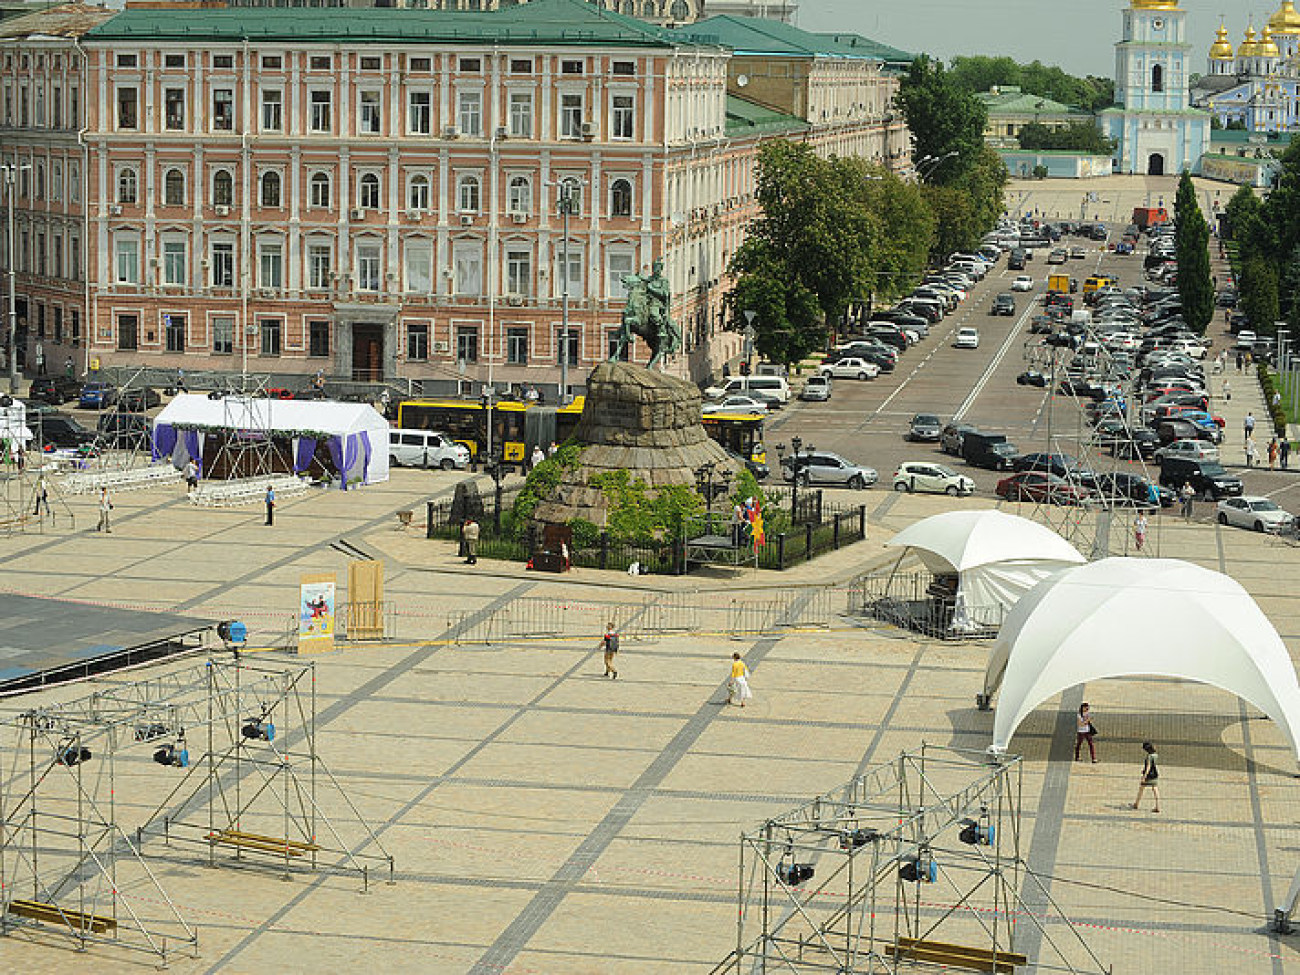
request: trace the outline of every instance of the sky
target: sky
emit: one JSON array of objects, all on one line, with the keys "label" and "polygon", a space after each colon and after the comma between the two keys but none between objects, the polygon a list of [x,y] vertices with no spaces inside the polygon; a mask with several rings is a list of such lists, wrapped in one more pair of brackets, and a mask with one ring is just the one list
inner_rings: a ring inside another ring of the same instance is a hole
[{"label": "sky", "polygon": [[[909,51],[929,54],[947,61],[956,55],[1006,55],[1023,62],[1037,61],[1058,65],[1072,74],[1114,76],[1114,45],[1121,29],[1121,12],[1128,0],[889,0],[801,0],[795,25],[809,31],[851,31]],[[1192,72],[1205,73],[1209,47],[1223,15],[1234,48],[1242,38],[1252,14],[1258,31],[1279,7],[1281,1],[1255,2],[1236,0],[1181,0],[1180,6],[1187,11],[1187,38],[1192,47]]]}]

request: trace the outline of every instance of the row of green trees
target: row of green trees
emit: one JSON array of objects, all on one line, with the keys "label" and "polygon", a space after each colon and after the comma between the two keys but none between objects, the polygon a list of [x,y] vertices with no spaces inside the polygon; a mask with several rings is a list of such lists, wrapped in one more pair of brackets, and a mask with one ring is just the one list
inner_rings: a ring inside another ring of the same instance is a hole
[{"label": "row of green trees", "polygon": [[1116,140],[1106,137],[1092,120],[1085,122],[1072,123],[1060,128],[1053,128],[1037,122],[1028,123],[1018,131],[1017,139],[1022,149],[1037,151],[1048,150],[1063,150],[1113,156],[1116,148]]},{"label": "row of green trees", "polygon": [[756,350],[771,361],[791,364],[824,347],[828,334],[854,304],[903,293],[917,282],[930,259],[975,246],[1002,212],[1007,173],[999,156],[983,144],[986,110],[973,95],[954,82],[941,64],[920,56],[901,82],[897,103],[913,135],[914,170],[906,179],[858,158],[821,158],[806,144],[772,140],[760,149],[755,195],[762,213],[731,260],[730,269],[737,282],[727,298],[729,328],[743,330],[752,311]]},{"label": "row of green trees", "polygon": [[1008,57],[958,56],[951,61],[951,75],[955,83],[974,93],[987,91],[994,87],[1017,86],[1026,92],[1094,112],[1112,105],[1114,101],[1114,82],[1112,78],[1093,76],[1080,77],[1068,74],[1058,67],[1045,65],[1038,61],[1023,65]]},{"label": "row of green trees", "polygon": [[1189,172],[1184,171],[1180,179],[1175,201],[1176,226],[1175,231],[1175,250],[1178,266],[1178,283],[1184,318],[1190,328],[1204,335],[1214,312],[1215,294],[1210,265],[1208,225],[1196,199],[1195,188]]},{"label": "row of green trees", "polygon": [[1276,186],[1266,200],[1261,200],[1251,187],[1242,186],[1225,207],[1221,230],[1235,244],[1237,251],[1237,282],[1242,310],[1250,320],[1252,328],[1261,334],[1273,334],[1276,321],[1300,322],[1300,140],[1293,140],[1281,159],[1280,175]]}]

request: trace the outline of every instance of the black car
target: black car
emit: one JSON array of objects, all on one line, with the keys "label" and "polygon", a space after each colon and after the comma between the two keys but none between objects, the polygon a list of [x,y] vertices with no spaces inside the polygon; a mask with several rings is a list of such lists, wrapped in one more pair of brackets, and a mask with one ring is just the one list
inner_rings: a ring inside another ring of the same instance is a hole
[{"label": "black car", "polygon": [[1077,470],[1077,461],[1069,454],[1036,452],[1023,455],[1014,459],[1014,468],[1017,472],[1026,471],[1046,472],[1062,477],[1069,477],[1075,474]]},{"label": "black car", "polygon": [[157,390],[150,387],[142,387],[122,390],[119,397],[119,405],[121,409],[130,413],[139,413],[161,404],[161,397]]},{"label": "black car", "polygon": [[1155,431],[1148,428],[1139,427],[1131,430],[1127,437],[1114,440],[1111,444],[1112,453],[1118,457],[1141,458],[1150,458],[1162,444],[1160,438]]},{"label": "black car", "polygon": [[1048,377],[1042,373],[1036,370],[1030,369],[1018,375],[1016,381],[1020,385],[1034,386],[1040,388],[1045,388],[1048,383]]},{"label": "black car", "polygon": [[29,398],[57,406],[67,401],[79,398],[82,384],[72,377],[62,376],[48,376],[36,378],[32,380],[29,391]]},{"label": "black car", "polygon": [[1126,472],[1097,474],[1093,479],[1092,488],[1100,497],[1103,503],[1115,507],[1131,507],[1151,509],[1171,506],[1175,500],[1175,492],[1154,484],[1140,475]]},{"label": "black car", "polygon": [[955,456],[960,456],[963,448],[964,437],[966,433],[977,429],[974,425],[954,422],[946,425],[943,429],[940,436],[940,445],[943,452]]},{"label": "black car", "polygon": [[1014,296],[1009,293],[1003,292],[995,296],[992,306],[991,314],[995,316],[1001,315],[1010,316],[1014,316],[1016,311],[1015,301]]},{"label": "black car", "polygon": [[41,411],[27,414],[27,424],[34,434],[35,442],[45,448],[66,448],[73,449],[90,444],[96,439],[95,434],[80,425],[72,416],[54,411]]},{"label": "black car", "polygon": [[1176,491],[1185,483],[1189,483],[1194,491],[1206,500],[1219,500],[1226,497],[1239,496],[1243,493],[1243,484],[1239,478],[1230,474],[1217,462],[1195,459],[1166,457],[1161,460],[1159,483]]}]

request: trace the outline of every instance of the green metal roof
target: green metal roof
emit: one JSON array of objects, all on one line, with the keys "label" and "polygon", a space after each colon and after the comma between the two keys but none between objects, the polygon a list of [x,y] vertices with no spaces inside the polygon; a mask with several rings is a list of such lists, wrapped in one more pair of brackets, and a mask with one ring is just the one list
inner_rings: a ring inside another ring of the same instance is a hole
[{"label": "green metal roof", "polygon": [[1091,114],[1052,99],[1024,92],[1019,87],[1009,86],[996,92],[978,92],[975,96],[984,104],[990,116],[1003,114],[1016,115],[1049,114],[1075,114],[1083,118],[1091,118]]},{"label": "green metal roof", "polygon": [[189,41],[304,41],[364,43],[414,42],[459,44],[492,43],[525,45],[671,47],[684,41],[659,27],[579,0],[535,0],[495,11],[450,11],[396,8],[160,8],[128,8],[86,35],[92,41],[178,40]]},{"label": "green metal roof", "polygon": [[749,100],[728,94],[726,100],[726,121],[725,130],[728,137],[795,131],[807,131],[810,127],[808,122],[796,116],[786,114]]},{"label": "green metal roof", "polygon": [[857,34],[835,33],[820,33],[819,36],[841,45],[846,45],[855,52],[868,57],[881,60],[892,66],[906,66],[916,59],[917,55]]},{"label": "green metal roof", "polygon": [[666,32],[670,36],[694,43],[718,45],[729,48],[742,55],[755,54],[795,57],[838,57],[883,60],[880,50],[889,50],[911,61],[911,56],[860,37],[848,34],[825,34],[813,33],[771,19],[730,15],[719,15],[688,25],[684,25]]},{"label": "green metal roof", "polygon": [[[1212,129],[1211,136],[1211,144],[1224,144],[1238,147],[1255,146],[1263,148],[1289,145],[1294,133],[1284,132],[1257,132],[1235,129]],[[1263,140],[1259,142],[1252,142],[1253,138]]]}]

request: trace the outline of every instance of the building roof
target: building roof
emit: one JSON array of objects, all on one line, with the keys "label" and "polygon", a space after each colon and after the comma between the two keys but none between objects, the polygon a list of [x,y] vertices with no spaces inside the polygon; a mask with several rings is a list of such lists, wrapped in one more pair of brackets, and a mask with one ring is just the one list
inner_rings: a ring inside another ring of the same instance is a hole
[{"label": "building roof", "polygon": [[118,11],[76,3],[68,3],[9,18],[0,23],[0,39],[11,40],[34,37],[75,38],[81,37],[96,26],[114,17]]},{"label": "building roof", "polygon": [[1262,148],[1269,147],[1286,147],[1291,141],[1294,134],[1289,132],[1255,132],[1237,129],[1213,129],[1211,133],[1211,145],[1215,147],[1244,147],[1253,146]]},{"label": "building roof", "polygon": [[821,33],[820,36],[862,52],[867,56],[876,58],[892,66],[906,66],[915,60],[917,55],[857,34],[833,33]]},{"label": "building roof", "polygon": [[726,100],[726,119],[725,132],[728,137],[741,137],[749,135],[804,131],[811,127],[807,121],[796,116],[787,114],[738,96],[728,94]]},{"label": "building roof", "polygon": [[226,9],[196,8],[129,8],[88,34],[96,41],[174,40],[275,41],[418,42],[460,44],[486,42],[525,45],[669,47],[686,40],[654,25],[577,0],[534,0],[495,11],[451,11],[398,8],[279,8],[247,7]]},{"label": "building roof", "polygon": [[822,34],[805,31],[791,25],[764,18],[729,15],[720,15],[672,29],[668,34],[698,43],[719,45],[732,49],[738,54],[798,57],[838,57],[885,61],[890,60],[885,53],[896,55],[896,59],[911,60],[913,56],[854,34]]},{"label": "building roof", "polygon": [[1090,113],[1046,97],[1027,93],[1017,86],[1006,86],[986,92],[979,93],[975,96],[984,104],[990,116],[999,115],[1076,114],[1081,117],[1089,117]]}]

